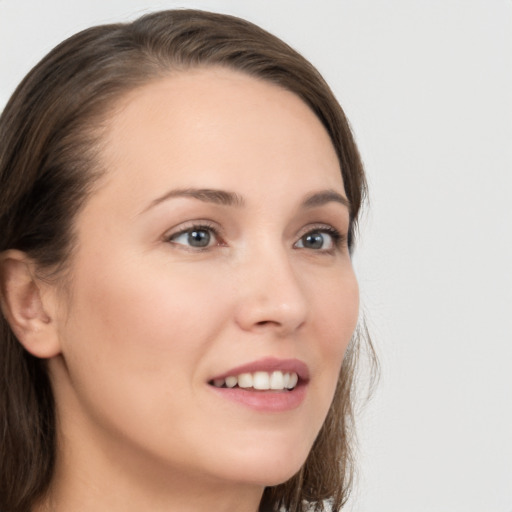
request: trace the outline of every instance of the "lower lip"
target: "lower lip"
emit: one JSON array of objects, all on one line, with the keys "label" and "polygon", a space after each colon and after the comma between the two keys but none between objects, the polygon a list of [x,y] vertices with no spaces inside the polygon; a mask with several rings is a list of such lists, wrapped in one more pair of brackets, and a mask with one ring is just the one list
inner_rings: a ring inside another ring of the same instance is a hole
[{"label": "lower lip", "polygon": [[295,409],[301,405],[305,398],[307,385],[304,383],[297,385],[292,391],[273,391],[246,389],[236,387],[234,388],[218,388],[210,386],[212,390],[225,399],[239,403],[254,410],[262,412],[283,412]]}]

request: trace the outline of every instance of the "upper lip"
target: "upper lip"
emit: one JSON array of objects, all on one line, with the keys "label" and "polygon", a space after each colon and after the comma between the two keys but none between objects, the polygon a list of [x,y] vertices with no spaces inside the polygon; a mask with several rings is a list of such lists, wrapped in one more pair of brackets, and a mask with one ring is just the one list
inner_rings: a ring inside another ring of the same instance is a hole
[{"label": "upper lip", "polygon": [[290,372],[295,372],[298,376],[300,380],[305,381],[309,380],[309,369],[305,363],[297,359],[281,359],[273,357],[267,357],[235,367],[212,378],[211,380],[218,379],[224,379],[230,376],[236,376],[245,373],[253,373],[258,371],[271,372],[275,371]]}]

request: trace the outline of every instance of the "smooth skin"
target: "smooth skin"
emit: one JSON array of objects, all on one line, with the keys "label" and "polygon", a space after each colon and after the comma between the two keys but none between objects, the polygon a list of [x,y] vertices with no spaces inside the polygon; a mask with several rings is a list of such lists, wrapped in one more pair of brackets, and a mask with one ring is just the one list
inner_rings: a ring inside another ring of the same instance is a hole
[{"label": "smooth skin", "polygon": [[[48,358],[58,411],[59,449],[50,499],[39,510],[86,512],[195,511],[257,511],[264,487],[288,480],[302,466],[330,407],[344,353],[357,323],[359,295],[346,240],[350,211],[333,193],[346,198],[338,160],[329,136],[315,115],[297,96],[274,85],[227,69],[210,68],[181,72],[134,90],[121,100],[106,128],[99,160],[106,173],[75,222],[78,243],[70,263],[70,273],[65,287],[37,280],[32,263],[14,250],[4,258],[10,319],[20,340],[33,354]],[[298,407],[282,412],[262,412],[224,398],[208,384],[213,377],[235,367],[266,357],[296,358],[308,365],[310,376],[305,399]],[[306,205],[307,197],[328,191],[331,198]],[[197,193],[197,189],[220,190],[229,194]]]}]

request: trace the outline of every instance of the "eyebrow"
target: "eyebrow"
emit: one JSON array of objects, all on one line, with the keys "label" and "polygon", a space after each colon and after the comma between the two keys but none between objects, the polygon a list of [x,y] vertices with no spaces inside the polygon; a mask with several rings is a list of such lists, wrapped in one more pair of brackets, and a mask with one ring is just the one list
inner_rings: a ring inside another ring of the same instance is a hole
[{"label": "eyebrow", "polygon": [[242,207],[245,203],[243,197],[236,193],[217,189],[213,189],[203,188],[199,189],[193,188],[186,188],[184,189],[175,189],[168,192],[152,201],[143,211],[144,212],[161,203],[170,199],[183,197],[188,198],[193,198],[205,202],[226,206],[231,206]]},{"label": "eyebrow", "polygon": [[[237,193],[218,189],[200,188],[185,188],[183,189],[175,189],[168,192],[152,201],[142,212],[142,213],[161,203],[170,199],[183,197],[188,198],[193,198],[205,202],[225,206],[244,207],[245,201],[243,197]],[[331,202],[335,202],[344,206],[351,212],[350,202],[347,198],[334,190],[329,189],[309,194],[303,201],[301,207],[308,209],[319,207]]]},{"label": "eyebrow", "polygon": [[335,202],[341,204],[347,208],[351,213],[351,205],[349,200],[345,197],[339,193],[334,190],[329,189],[329,190],[322,191],[314,193],[306,197],[304,201],[302,206],[306,208],[313,208],[321,206],[331,202]]}]

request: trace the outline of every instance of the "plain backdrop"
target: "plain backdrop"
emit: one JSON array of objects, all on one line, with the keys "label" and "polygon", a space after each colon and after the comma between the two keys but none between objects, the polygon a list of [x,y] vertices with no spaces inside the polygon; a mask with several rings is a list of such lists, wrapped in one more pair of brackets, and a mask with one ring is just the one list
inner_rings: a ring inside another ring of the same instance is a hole
[{"label": "plain backdrop", "polygon": [[512,2],[508,0],[259,0],[164,1],[120,0],[0,0],[0,110],[24,74],[51,48],[66,37],[89,25],[131,19],[150,10],[173,7],[196,7],[243,16],[281,37],[309,58],[327,78],[350,119],[365,162],[371,189],[371,204],[361,226],[362,238],[354,258],[362,290],[362,302],[382,364],[382,378],[374,399],[360,416],[360,469],[357,488],[347,509],[354,512],[512,512],[512,169]]}]

